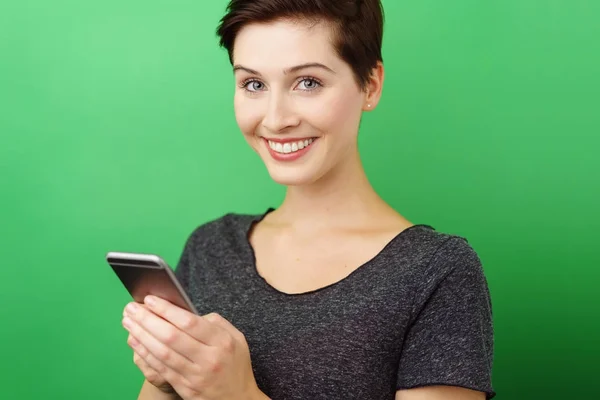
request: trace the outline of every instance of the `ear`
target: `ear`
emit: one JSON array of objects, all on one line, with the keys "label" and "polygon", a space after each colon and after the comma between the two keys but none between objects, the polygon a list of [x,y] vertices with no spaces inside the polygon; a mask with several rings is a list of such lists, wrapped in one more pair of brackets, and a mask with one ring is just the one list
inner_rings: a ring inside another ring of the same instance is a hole
[{"label": "ear", "polygon": [[384,67],[381,61],[378,61],[376,66],[373,68],[365,90],[365,99],[363,105],[363,111],[370,111],[374,109],[377,105],[380,99],[383,87],[384,77]]}]

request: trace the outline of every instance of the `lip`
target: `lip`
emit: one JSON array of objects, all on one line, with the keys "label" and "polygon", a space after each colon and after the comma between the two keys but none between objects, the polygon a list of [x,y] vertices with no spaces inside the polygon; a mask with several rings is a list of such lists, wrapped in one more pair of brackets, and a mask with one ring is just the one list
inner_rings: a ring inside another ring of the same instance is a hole
[{"label": "lip", "polygon": [[263,139],[284,144],[284,143],[288,143],[302,141],[310,139],[316,140],[318,138],[314,137],[309,137],[289,138],[271,138],[263,137]]},{"label": "lip", "polygon": [[269,145],[268,140],[281,143],[285,143],[292,142],[310,139],[308,138],[288,139],[282,140],[280,139],[278,140],[263,138],[263,141],[271,157],[277,161],[285,162],[289,162],[294,161],[302,157],[309,152],[318,140],[318,138],[312,138],[313,142],[308,146],[302,149],[292,153],[285,154],[274,151]]}]

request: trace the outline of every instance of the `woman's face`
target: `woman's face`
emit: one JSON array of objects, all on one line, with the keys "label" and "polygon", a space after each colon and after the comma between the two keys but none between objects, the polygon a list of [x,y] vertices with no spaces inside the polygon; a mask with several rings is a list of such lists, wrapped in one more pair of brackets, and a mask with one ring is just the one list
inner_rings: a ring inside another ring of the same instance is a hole
[{"label": "woman's face", "polygon": [[355,157],[358,128],[362,112],[367,109],[367,95],[356,83],[352,70],[336,53],[331,42],[331,30],[324,24],[310,25],[298,22],[281,20],[270,23],[246,25],[238,34],[235,43],[233,56],[236,86],[234,101],[236,120],[247,141],[263,160],[272,178],[282,185],[303,185],[313,183]]}]

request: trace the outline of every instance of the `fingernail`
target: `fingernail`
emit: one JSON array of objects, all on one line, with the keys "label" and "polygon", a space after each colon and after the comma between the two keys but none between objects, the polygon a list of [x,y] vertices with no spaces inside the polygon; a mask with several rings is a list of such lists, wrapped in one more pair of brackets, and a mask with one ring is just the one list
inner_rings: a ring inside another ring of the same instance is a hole
[{"label": "fingernail", "polygon": [[135,314],[138,308],[138,305],[134,303],[129,303],[126,308],[127,312],[128,312],[133,315]]},{"label": "fingernail", "polygon": [[139,343],[138,344],[137,340],[132,337],[131,337],[129,341],[129,344],[133,347],[137,347]]},{"label": "fingernail", "polygon": [[149,306],[151,307],[155,306],[156,302],[155,298],[152,296],[146,296],[145,299],[145,303]]},{"label": "fingernail", "polygon": [[132,322],[128,317],[124,317],[122,322],[125,327],[129,329],[132,327]]}]

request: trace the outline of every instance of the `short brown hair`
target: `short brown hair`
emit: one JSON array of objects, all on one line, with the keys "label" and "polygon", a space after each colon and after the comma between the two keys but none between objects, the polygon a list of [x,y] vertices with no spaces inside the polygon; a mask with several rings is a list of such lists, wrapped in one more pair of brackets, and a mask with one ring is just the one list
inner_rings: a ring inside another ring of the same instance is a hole
[{"label": "short brown hair", "polygon": [[334,36],[333,44],[339,55],[353,70],[357,83],[363,90],[366,86],[372,71],[378,61],[383,61],[381,52],[383,32],[384,14],[380,0],[230,0],[226,14],[220,21],[217,31],[220,46],[225,48],[228,52],[230,62],[233,64],[233,51],[235,39],[239,31],[247,24],[271,22],[278,19],[296,19],[319,22],[325,21],[331,24]]}]

